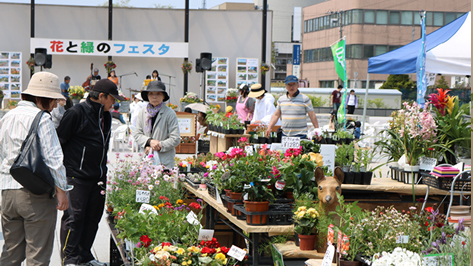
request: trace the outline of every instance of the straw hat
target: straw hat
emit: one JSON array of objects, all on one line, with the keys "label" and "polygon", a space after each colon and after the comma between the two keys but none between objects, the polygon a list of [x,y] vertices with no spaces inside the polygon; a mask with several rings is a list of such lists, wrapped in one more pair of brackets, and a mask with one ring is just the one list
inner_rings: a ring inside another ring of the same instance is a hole
[{"label": "straw hat", "polygon": [[52,73],[48,72],[38,72],[33,75],[30,81],[26,90],[21,93],[34,96],[55,99],[66,99],[61,93],[59,80],[58,76]]},{"label": "straw hat", "polygon": [[248,96],[254,98],[256,98],[262,95],[267,92],[262,86],[261,84],[257,83],[252,85],[251,88],[250,92]]}]

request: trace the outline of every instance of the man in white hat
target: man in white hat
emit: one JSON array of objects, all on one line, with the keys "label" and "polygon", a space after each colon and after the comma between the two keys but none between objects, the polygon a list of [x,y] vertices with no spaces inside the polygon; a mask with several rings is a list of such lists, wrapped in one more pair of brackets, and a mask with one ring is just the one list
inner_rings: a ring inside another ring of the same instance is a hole
[{"label": "man in white hat", "polygon": [[[270,122],[272,116],[276,110],[274,103],[275,99],[271,94],[267,94],[265,89],[263,88],[261,84],[257,83],[252,85],[248,97],[256,98],[255,107],[253,117],[250,124],[263,124],[268,125]],[[277,122],[276,125],[280,125],[280,121]]]},{"label": "man in white hat", "polygon": [[136,93],[138,94],[134,95],[134,100],[132,104],[130,106],[130,121],[132,125],[136,127],[136,124],[137,116],[140,110],[147,105],[147,102],[144,102],[141,96],[141,93]]},{"label": "man in white hat", "polygon": [[1,206],[1,222],[4,240],[3,249],[0,260],[0,265],[20,265],[26,258],[26,265],[49,265],[54,243],[54,234],[58,210],[67,210],[69,203],[65,192],[73,188],[67,185],[66,170],[63,164],[63,152],[50,115],[46,113],[42,115],[37,132],[40,142],[42,158],[49,170],[56,186],[53,194],[35,195],[15,180],[9,172],[14,160],[20,153],[20,149],[37,114],[42,110],[51,111],[57,104],[57,99],[65,99],[60,92],[59,78],[54,74],[46,72],[38,72],[32,76],[26,90],[21,93],[21,100],[16,108],[8,112],[0,121],[0,189],[2,193]]}]

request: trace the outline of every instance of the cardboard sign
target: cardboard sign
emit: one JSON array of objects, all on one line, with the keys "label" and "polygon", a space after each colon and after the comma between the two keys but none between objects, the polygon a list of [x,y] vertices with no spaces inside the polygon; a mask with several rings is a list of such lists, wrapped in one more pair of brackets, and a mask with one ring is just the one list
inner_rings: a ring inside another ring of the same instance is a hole
[{"label": "cardboard sign", "polygon": [[421,157],[420,160],[420,170],[431,171],[432,171],[437,164],[437,159],[435,158]]},{"label": "cardboard sign", "polygon": [[232,245],[232,246],[228,252],[227,255],[232,257],[238,260],[238,261],[242,261],[244,258],[246,254],[246,251],[234,245]]},{"label": "cardboard sign", "polygon": [[245,151],[249,157],[250,156],[253,155],[253,146],[247,145],[249,146],[245,146]]},{"label": "cardboard sign", "polygon": [[283,149],[290,149],[288,148],[298,149],[300,146],[300,138],[298,137],[282,137],[281,145]]},{"label": "cardboard sign", "polygon": [[150,191],[138,190],[136,192],[136,197],[135,201],[137,202],[144,203],[149,203],[150,199]]},{"label": "cardboard sign", "polygon": [[321,144],[320,151],[320,153],[323,157],[323,165],[328,167],[329,170],[333,173],[335,165],[335,145],[329,144]]},{"label": "cardboard sign", "polygon": [[329,245],[324,256],[321,266],[331,266],[332,264],[333,259],[335,252],[335,247],[333,245]]},{"label": "cardboard sign", "polygon": [[198,240],[202,240],[207,241],[212,240],[214,234],[214,230],[206,229],[200,229],[199,233]]}]

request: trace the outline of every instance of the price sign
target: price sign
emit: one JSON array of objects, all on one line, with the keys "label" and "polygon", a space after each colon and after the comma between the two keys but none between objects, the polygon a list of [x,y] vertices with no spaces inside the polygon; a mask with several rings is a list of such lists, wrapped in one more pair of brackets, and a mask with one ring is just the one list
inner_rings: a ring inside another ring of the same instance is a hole
[{"label": "price sign", "polygon": [[242,261],[244,258],[246,254],[246,251],[236,246],[232,245],[232,246],[228,252],[227,255],[232,257],[238,260],[238,261]]},{"label": "price sign", "polygon": [[335,145],[329,144],[322,144],[320,148],[320,154],[322,155],[323,159],[323,165],[328,167],[328,170],[332,171],[333,174],[335,163]]},{"label": "price sign", "polygon": [[245,146],[245,150],[248,156],[249,154],[249,156],[253,155],[253,146],[247,145],[249,146]]},{"label": "price sign", "polygon": [[420,160],[420,170],[431,171],[432,171],[437,164],[437,159],[435,158],[421,157]]},{"label": "price sign", "polygon": [[[454,255],[451,253],[447,253],[449,254],[430,254],[424,255],[423,260],[423,264],[421,265],[430,266],[436,266],[441,265],[440,263],[440,258],[442,255],[443,259],[443,264],[441,264],[447,266],[451,266],[455,265],[454,262]],[[445,263],[445,258],[447,260]]]},{"label": "price sign", "polygon": [[196,215],[193,211],[190,211],[188,215],[186,217],[187,221],[191,224],[196,225],[200,225],[200,221],[199,223],[198,218]]},{"label": "price sign", "polygon": [[137,190],[136,193],[136,202],[145,203],[149,203],[150,199],[150,191]]},{"label": "price sign", "polygon": [[396,238],[396,243],[401,243],[403,244],[408,243],[409,239],[409,236],[407,235],[397,235]]},{"label": "price sign", "polygon": [[324,256],[321,266],[331,266],[334,257],[335,251],[335,247],[333,245],[329,245]]},{"label": "price sign", "polygon": [[283,149],[287,149],[292,148],[296,149],[300,147],[300,138],[298,137],[282,137],[282,141],[281,146]]},{"label": "price sign", "polygon": [[140,208],[139,213],[145,214],[144,213],[144,211],[150,211],[155,214],[158,214],[156,210],[153,206],[149,205],[150,204],[143,203]]},{"label": "price sign", "polygon": [[207,241],[212,240],[214,234],[214,230],[206,229],[200,229],[199,233],[198,240],[202,240]]}]

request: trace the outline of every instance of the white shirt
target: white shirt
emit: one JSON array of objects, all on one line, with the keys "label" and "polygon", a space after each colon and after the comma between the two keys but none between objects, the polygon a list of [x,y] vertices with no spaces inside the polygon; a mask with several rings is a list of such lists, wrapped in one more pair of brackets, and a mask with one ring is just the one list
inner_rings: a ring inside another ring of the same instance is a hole
[{"label": "white shirt", "polygon": [[348,101],[347,105],[354,106],[355,104],[355,95],[350,95],[352,94],[348,95]]},{"label": "white shirt", "polygon": [[139,112],[142,108],[147,106],[148,102],[140,101],[132,107],[130,105],[131,113],[130,111],[131,120],[131,124],[136,127],[136,124],[137,116]]},{"label": "white shirt", "polygon": [[[275,106],[274,105],[275,99],[271,94],[267,93],[265,93],[264,98],[260,100],[256,99],[254,112],[253,117],[251,123],[256,123],[254,122],[260,120],[262,124],[269,125],[272,116],[276,110]],[[276,125],[280,125],[281,123],[279,119]]]},{"label": "white shirt", "polygon": [[[0,121],[0,190],[13,189],[19,189],[23,187],[11,176],[9,171],[14,161],[20,152],[21,145],[28,135],[28,132],[35,117],[40,110],[34,103],[27,101],[20,101],[17,107],[6,114]],[[49,114],[44,114],[42,117],[38,127],[38,135],[41,143],[43,159],[46,165],[50,168],[51,174],[55,181],[55,185],[64,191],[72,189],[67,185],[66,174],[66,170],[63,164],[63,153],[55,128]]]}]

